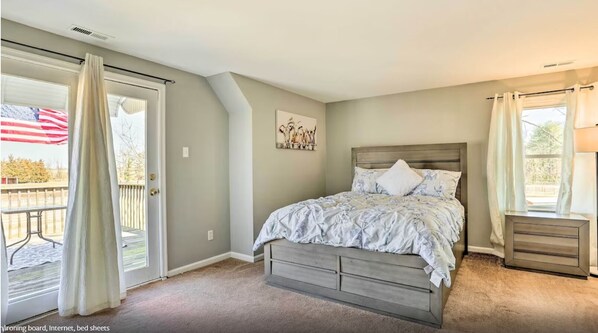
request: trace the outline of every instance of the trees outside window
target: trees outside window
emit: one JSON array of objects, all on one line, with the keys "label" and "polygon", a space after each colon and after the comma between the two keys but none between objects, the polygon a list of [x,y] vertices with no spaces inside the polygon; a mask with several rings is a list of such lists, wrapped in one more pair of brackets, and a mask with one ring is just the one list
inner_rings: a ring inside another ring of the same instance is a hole
[{"label": "trees outside window", "polygon": [[34,161],[34,160],[23,158],[16,158],[12,155],[8,155],[8,159],[1,161],[1,176],[4,178],[16,178],[18,183],[41,183],[48,182],[51,178],[51,174],[47,168],[43,160]]}]

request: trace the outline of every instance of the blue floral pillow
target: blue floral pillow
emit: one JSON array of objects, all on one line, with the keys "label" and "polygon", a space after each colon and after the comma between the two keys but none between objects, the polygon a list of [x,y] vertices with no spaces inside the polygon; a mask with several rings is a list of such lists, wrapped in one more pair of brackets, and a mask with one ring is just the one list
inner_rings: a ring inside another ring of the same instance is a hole
[{"label": "blue floral pillow", "polygon": [[413,195],[417,195],[432,196],[448,198],[454,198],[460,177],[461,177],[461,172],[448,171],[444,170],[418,169],[412,169],[425,179],[410,193]]},{"label": "blue floral pillow", "polygon": [[377,178],[384,174],[388,169],[364,169],[359,167],[355,167],[355,173],[352,185],[351,191],[362,193],[367,193],[388,194],[388,192],[382,188],[379,184],[376,183]]}]

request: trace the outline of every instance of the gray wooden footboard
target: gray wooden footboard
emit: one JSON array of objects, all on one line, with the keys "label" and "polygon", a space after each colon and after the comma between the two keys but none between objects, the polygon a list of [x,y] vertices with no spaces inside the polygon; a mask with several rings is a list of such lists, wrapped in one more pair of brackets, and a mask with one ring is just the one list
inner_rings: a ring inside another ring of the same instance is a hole
[{"label": "gray wooden footboard", "polygon": [[[285,288],[367,309],[373,311],[441,328],[443,312],[450,290],[442,285],[438,289],[429,280],[429,275],[422,270],[428,264],[418,255],[401,255],[368,251],[352,248],[341,248],[311,244],[298,244],[283,240],[276,240],[265,245],[264,255],[266,280],[269,285]],[[452,272],[451,277],[453,282],[465,251],[463,236],[460,242],[455,245],[453,251],[457,259],[457,269]]]},{"label": "gray wooden footboard", "polygon": [[[341,248],[311,244],[298,244],[283,240],[276,240],[265,245],[264,251],[266,282],[271,285],[285,288],[363,308],[385,314],[438,327],[442,325],[444,307],[448,299],[450,288],[433,286],[423,268],[428,265],[419,255],[401,255],[368,251],[354,248]],[[411,167],[449,170],[462,172],[456,195],[465,208],[466,221],[459,241],[452,248],[457,261],[456,269],[450,273],[454,284],[458,269],[467,250],[467,143],[451,143],[444,144],[370,147],[352,148],[352,165],[364,168],[389,168],[399,159],[405,160]]]}]

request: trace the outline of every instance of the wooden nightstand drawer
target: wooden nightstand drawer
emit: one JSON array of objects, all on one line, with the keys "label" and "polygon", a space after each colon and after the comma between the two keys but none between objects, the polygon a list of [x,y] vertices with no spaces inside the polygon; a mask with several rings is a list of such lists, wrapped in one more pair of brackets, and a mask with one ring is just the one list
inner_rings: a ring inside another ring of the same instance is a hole
[{"label": "wooden nightstand drawer", "polygon": [[[554,264],[569,266],[578,266],[579,263],[577,258],[545,255],[533,253],[520,252],[514,251],[514,259],[527,261],[539,263]],[[528,268],[534,268],[533,266]]]},{"label": "wooden nightstand drawer", "polygon": [[578,240],[577,238],[565,238],[542,236],[527,234],[520,234],[514,233],[513,246],[514,251],[528,252],[561,256],[577,257],[579,249]]},{"label": "wooden nightstand drawer", "polygon": [[544,213],[530,212],[526,213],[508,212],[505,219],[506,224],[505,245],[505,266],[523,268],[584,276],[589,275],[589,222],[586,218],[576,215],[559,215],[552,213]]},{"label": "wooden nightstand drawer", "polygon": [[523,234],[530,234],[537,235],[550,236],[565,237],[578,238],[578,227],[568,227],[549,225],[545,225],[526,223],[514,222],[513,229],[514,233]]}]

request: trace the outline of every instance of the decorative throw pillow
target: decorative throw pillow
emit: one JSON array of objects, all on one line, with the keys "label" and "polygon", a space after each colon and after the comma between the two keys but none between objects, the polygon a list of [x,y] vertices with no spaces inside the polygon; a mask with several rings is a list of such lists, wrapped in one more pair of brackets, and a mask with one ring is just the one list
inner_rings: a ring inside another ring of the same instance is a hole
[{"label": "decorative throw pillow", "polygon": [[403,196],[409,193],[421,183],[423,179],[420,175],[411,169],[404,160],[398,160],[390,169],[376,180],[377,184],[381,185],[389,194],[394,195]]},{"label": "decorative throw pillow", "polygon": [[412,169],[423,177],[423,181],[415,188],[411,194],[416,195],[433,196],[447,198],[454,198],[455,196],[458,183],[461,176],[461,172],[457,172],[444,170],[418,169]]},{"label": "decorative throw pillow", "polygon": [[388,194],[381,186],[376,183],[376,179],[385,173],[389,169],[366,169],[358,167],[355,167],[355,172],[351,191],[363,193],[369,193]]}]

